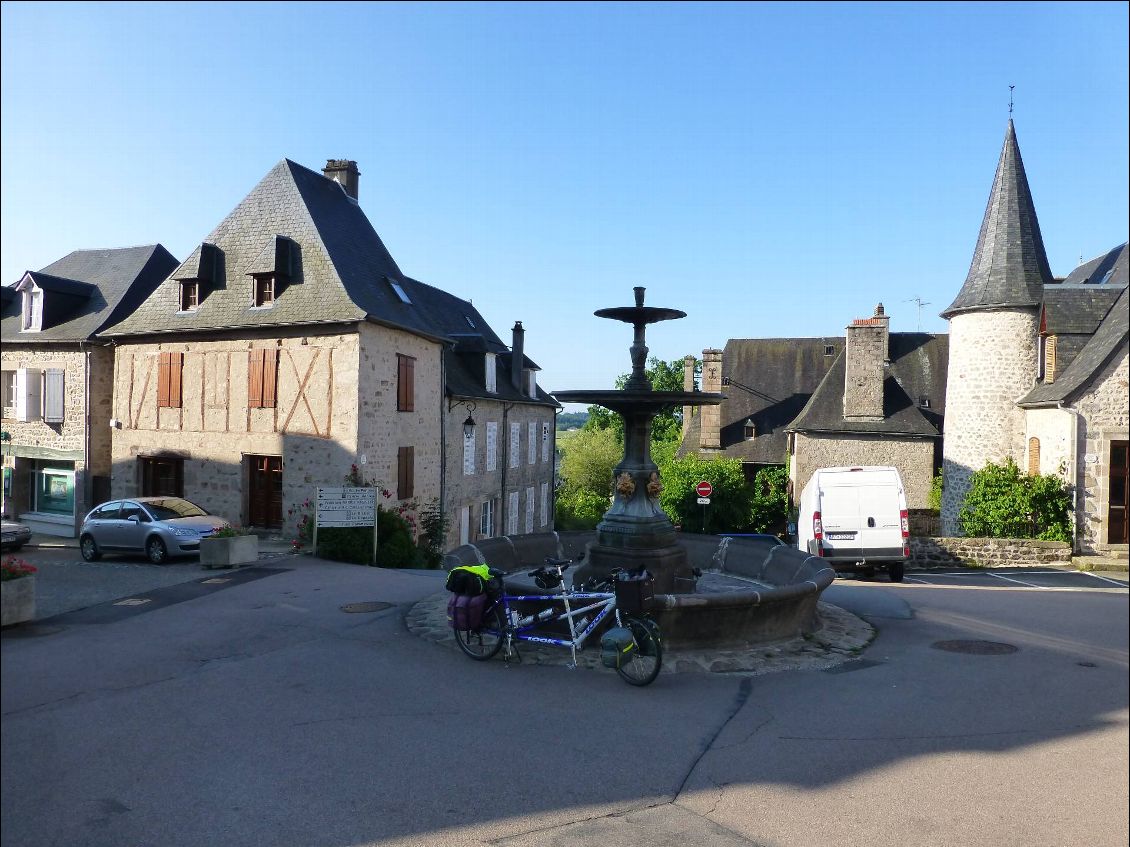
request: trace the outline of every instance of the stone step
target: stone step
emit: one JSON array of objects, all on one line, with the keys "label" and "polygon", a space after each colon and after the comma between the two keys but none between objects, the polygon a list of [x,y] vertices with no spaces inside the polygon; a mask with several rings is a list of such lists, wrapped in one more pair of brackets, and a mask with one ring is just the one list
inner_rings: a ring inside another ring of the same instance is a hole
[{"label": "stone step", "polygon": [[1082,571],[1112,571],[1127,572],[1130,565],[1126,557],[1120,557],[1107,554],[1101,555],[1087,555],[1073,556],[1071,560],[1072,566]]}]

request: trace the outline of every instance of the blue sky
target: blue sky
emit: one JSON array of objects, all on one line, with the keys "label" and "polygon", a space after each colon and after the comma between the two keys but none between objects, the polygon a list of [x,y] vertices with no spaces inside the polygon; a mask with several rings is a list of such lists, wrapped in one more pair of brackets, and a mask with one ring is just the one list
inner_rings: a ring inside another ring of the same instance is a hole
[{"label": "blue sky", "polygon": [[0,64],[0,257],[6,285],[76,249],[162,243],[181,259],[284,157],[317,170],[330,158],[356,159],[361,172],[360,203],[405,273],[473,301],[505,341],[515,319],[526,326],[526,346],[548,390],[605,388],[629,368],[630,327],[592,317],[594,309],[630,304],[632,286],[647,286],[647,304],[683,309],[689,317],[650,328],[650,352],[669,361],[737,337],[839,336],[846,324],[884,302],[895,331],[947,331],[938,314],[953,300],[967,272],[1006,127],[1010,84],[1015,85],[1015,123],[1051,266],[1058,275],[1128,239],[1127,3],[823,4],[84,4],[4,2]]}]

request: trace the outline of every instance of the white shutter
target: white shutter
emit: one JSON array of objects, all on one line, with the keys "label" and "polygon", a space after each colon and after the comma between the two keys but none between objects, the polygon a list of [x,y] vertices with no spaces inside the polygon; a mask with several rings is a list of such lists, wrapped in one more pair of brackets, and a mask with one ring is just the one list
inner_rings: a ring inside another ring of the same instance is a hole
[{"label": "white shutter", "polygon": [[507,534],[513,536],[518,534],[519,491],[512,491],[508,495],[509,505],[507,519]]},{"label": "white shutter", "polygon": [[17,420],[24,422],[38,420],[41,415],[41,370],[22,368],[17,370],[16,414]]},{"label": "white shutter", "polygon": [[534,524],[534,507],[535,489],[531,486],[526,489],[525,529],[525,533],[529,534],[533,532]]},{"label": "white shutter", "polygon": [[537,463],[537,421],[530,421],[528,425],[528,464],[532,465]]},{"label": "white shutter", "polygon": [[44,395],[43,416],[45,422],[52,423],[62,423],[64,419],[65,402],[64,385],[64,369],[49,369],[44,372],[45,380],[43,390]]},{"label": "white shutter", "polygon": [[488,422],[487,425],[486,447],[487,451],[487,472],[495,472],[497,468],[497,444],[498,426],[497,422]]},{"label": "white shutter", "polygon": [[520,449],[521,427],[521,423],[511,423],[510,431],[509,452],[509,468],[518,468],[520,464]]},{"label": "white shutter", "polygon": [[468,434],[464,434],[464,454],[463,469],[464,475],[475,475],[475,462],[476,440],[474,429]]},{"label": "white shutter", "polygon": [[460,510],[460,545],[468,544],[469,540],[470,516],[470,510],[468,506],[463,506]]},{"label": "white shutter", "polygon": [[542,463],[549,463],[549,428],[548,424],[544,423],[542,425]]},{"label": "white shutter", "polygon": [[541,491],[540,510],[540,527],[544,528],[547,524],[548,512],[548,483],[543,481],[540,486]]}]

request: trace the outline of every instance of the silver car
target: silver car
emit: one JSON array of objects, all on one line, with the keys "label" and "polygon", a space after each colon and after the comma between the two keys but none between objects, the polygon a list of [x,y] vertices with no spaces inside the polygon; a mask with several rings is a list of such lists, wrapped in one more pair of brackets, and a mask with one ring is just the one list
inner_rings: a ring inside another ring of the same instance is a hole
[{"label": "silver car", "polygon": [[200,540],[231,524],[223,518],[209,514],[196,504],[179,497],[161,496],[134,498],[110,501],[95,508],[86,516],[80,532],[80,551],[85,561],[96,561],[106,552],[143,551],[151,563],[160,564],[172,556],[198,554]]},{"label": "silver car", "polygon": [[2,520],[2,541],[0,541],[0,549],[18,551],[30,540],[32,533],[28,526],[12,521]]}]

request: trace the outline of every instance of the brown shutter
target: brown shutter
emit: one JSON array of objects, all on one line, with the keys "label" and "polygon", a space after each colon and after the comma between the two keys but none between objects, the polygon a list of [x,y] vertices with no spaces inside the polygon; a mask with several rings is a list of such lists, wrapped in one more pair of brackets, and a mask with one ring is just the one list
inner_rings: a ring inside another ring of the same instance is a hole
[{"label": "brown shutter", "polygon": [[278,349],[264,349],[263,356],[262,375],[263,373],[262,404],[263,408],[275,408],[277,401],[277,371]]},{"label": "brown shutter", "polygon": [[169,406],[179,409],[182,405],[182,385],[183,353],[168,353],[170,358],[169,399]]},{"label": "brown shutter", "polygon": [[1040,440],[1035,437],[1029,438],[1028,449],[1028,474],[1031,476],[1037,476],[1040,472],[1040,453],[1041,449]]},{"label": "brown shutter", "polygon": [[170,354],[166,353],[159,353],[158,376],[158,397],[157,404],[159,408],[169,406],[170,390],[170,363],[169,358]]},{"label": "brown shutter", "polygon": [[248,408],[261,408],[263,404],[263,354],[266,350],[256,349],[251,349],[248,355]]},{"label": "brown shutter", "polygon": [[412,358],[406,358],[406,411],[414,411],[414,363],[416,361]]},{"label": "brown shutter", "polygon": [[414,493],[414,447],[399,447],[398,454],[398,499],[410,499]]}]

